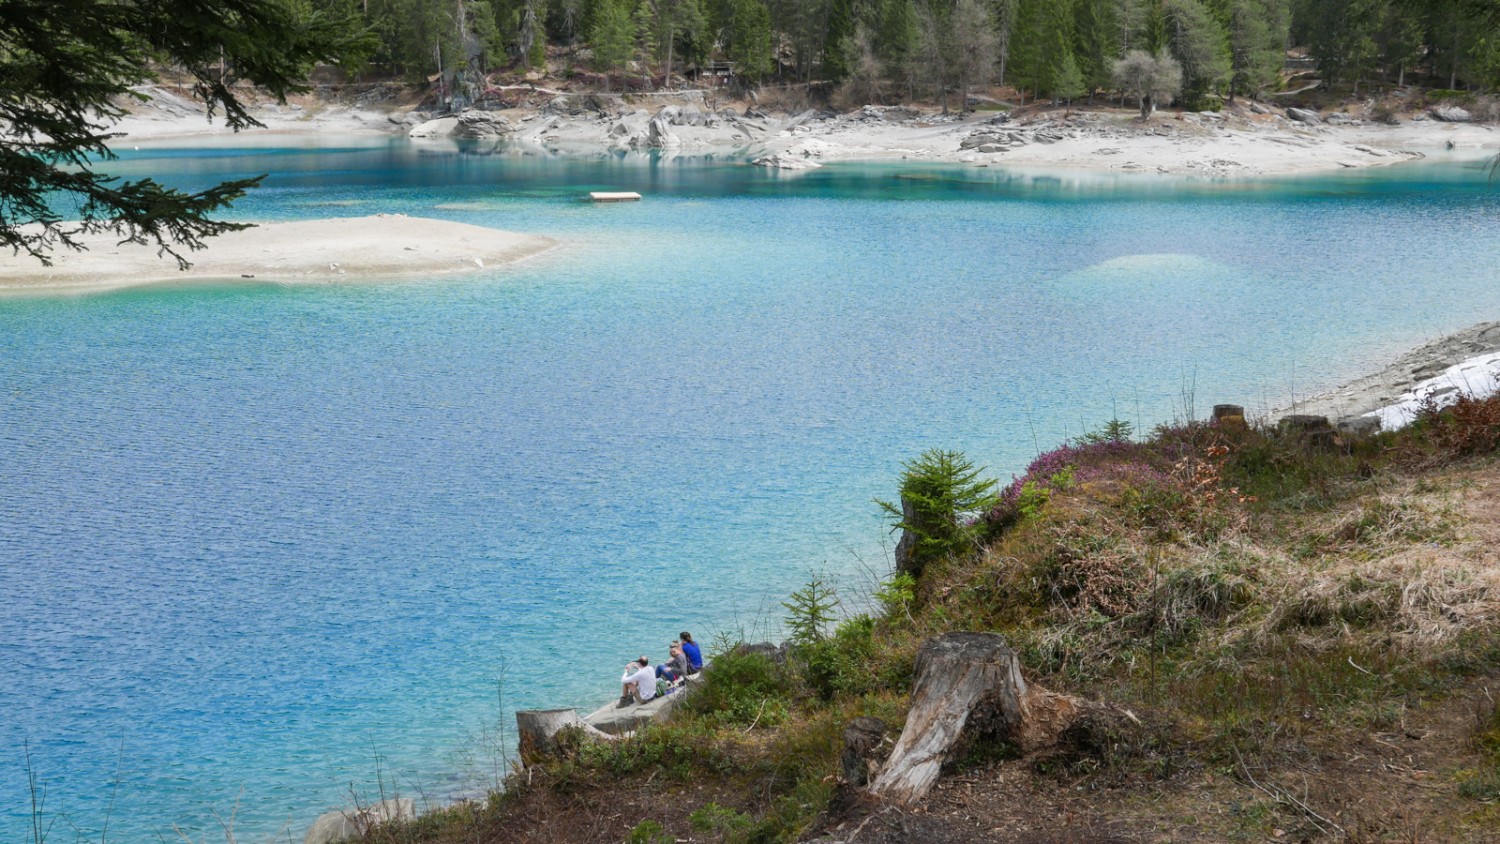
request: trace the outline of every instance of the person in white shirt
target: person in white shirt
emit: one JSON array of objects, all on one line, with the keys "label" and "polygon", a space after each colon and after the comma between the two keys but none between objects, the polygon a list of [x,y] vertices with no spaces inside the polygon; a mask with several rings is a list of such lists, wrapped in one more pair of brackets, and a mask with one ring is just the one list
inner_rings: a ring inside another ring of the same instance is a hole
[{"label": "person in white shirt", "polygon": [[617,706],[623,708],[636,702],[645,703],[656,696],[656,674],[647,656],[641,656],[638,660],[627,664],[622,679],[622,696]]}]

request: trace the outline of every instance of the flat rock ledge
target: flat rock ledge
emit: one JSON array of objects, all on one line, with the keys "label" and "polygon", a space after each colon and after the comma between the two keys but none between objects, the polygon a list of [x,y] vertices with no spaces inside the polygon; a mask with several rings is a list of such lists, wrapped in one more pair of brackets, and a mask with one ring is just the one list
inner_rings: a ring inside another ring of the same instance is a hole
[{"label": "flat rock ledge", "polygon": [[620,708],[614,703],[607,704],[582,719],[585,723],[605,733],[618,736],[633,732],[648,724],[667,720],[675,707],[702,683],[703,673],[688,676],[683,686],[678,687],[674,693],[655,698],[648,702]]},{"label": "flat rock ledge", "polygon": [[214,280],[331,283],[366,280],[420,277],[476,272],[518,261],[551,248],[556,242],[547,237],[492,229],[468,224],[394,214],[378,214],[373,216],[269,223],[207,239],[204,250],[183,253],[193,266],[181,271],[171,256],[159,255],[155,246],[118,242],[118,236],[106,233],[79,237],[87,249],[80,252],[58,251],[49,267],[26,255],[0,255],[0,291],[104,290],[148,284]]}]

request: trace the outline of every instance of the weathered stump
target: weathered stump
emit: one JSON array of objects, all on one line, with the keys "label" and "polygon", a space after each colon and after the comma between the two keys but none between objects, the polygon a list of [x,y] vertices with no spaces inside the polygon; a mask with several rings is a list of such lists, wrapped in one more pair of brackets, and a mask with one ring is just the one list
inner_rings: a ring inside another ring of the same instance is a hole
[{"label": "weathered stump", "polygon": [[999,635],[980,633],[950,633],[925,642],[917,655],[911,708],[902,735],[869,791],[873,794],[908,806],[924,797],[936,782],[944,764],[957,757],[976,739],[986,737],[1004,740],[1024,754],[1057,745],[1060,735],[1085,717],[1106,714],[1110,721],[1119,721],[1120,713],[1106,706],[1029,686],[1022,677],[1019,660]]},{"label": "weathered stump", "polygon": [[515,712],[519,737],[519,753],[523,764],[532,764],[543,757],[554,754],[557,749],[557,736],[565,730],[575,728],[588,738],[606,741],[617,741],[619,737],[602,732],[582,720],[574,709],[555,709],[551,710],[524,710]]},{"label": "weathered stump", "polygon": [[882,761],[882,751],[888,726],[878,718],[862,717],[853,720],[844,730],[845,747],[841,757],[841,764],[844,781],[855,788],[865,787]]},{"label": "weathered stump", "polygon": [[1214,405],[1213,412],[1213,420],[1215,425],[1224,430],[1237,431],[1245,431],[1248,427],[1244,406],[1229,404]]}]

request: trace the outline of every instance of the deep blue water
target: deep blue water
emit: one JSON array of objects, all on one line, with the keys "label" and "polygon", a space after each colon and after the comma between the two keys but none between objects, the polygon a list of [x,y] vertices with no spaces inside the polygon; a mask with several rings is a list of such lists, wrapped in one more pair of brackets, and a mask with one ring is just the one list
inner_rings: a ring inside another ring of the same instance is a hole
[{"label": "deep blue water", "polygon": [[[726,161],[495,156],[383,143],[331,148],[150,149],[126,154],[117,172],[162,174],[184,188],[266,171],[273,175],[234,212],[250,220],[399,212],[548,234],[563,246],[535,260],[464,279],[327,287],[260,285],[165,287],[101,295],[0,299],[0,828],[0,841],[28,840],[30,806],[22,748],[27,745],[60,841],[110,822],[109,841],[224,839],[214,816],[235,813],[239,840],[296,839],[319,811],[384,789],[436,799],[490,782],[513,708],[596,704],[614,695],[618,666],[642,652],[659,657],[678,629],[762,631],[778,623],[780,599],[816,570],[836,576],[852,602],[887,565],[888,537],[871,498],[891,496],[902,461],[931,446],[962,449],[1006,479],[1042,448],[1116,415],[1145,426],[1224,400],[1262,409],[1360,372],[1419,342],[1500,314],[1500,196],[1477,165],[1445,163],[1262,183],[1077,177],[901,163],[833,166],[789,177]],[[590,206],[577,197],[607,187],[647,193],[639,205]]]}]

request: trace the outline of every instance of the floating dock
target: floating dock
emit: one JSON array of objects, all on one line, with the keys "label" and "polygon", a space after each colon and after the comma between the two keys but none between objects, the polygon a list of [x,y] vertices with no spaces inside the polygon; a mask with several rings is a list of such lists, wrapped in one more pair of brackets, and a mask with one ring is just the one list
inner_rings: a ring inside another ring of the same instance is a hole
[{"label": "floating dock", "polygon": [[641,194],[634,192],[592,192],[588,195],[591,201],[601,203],[624,202],[634,202],[642,200]]}]

